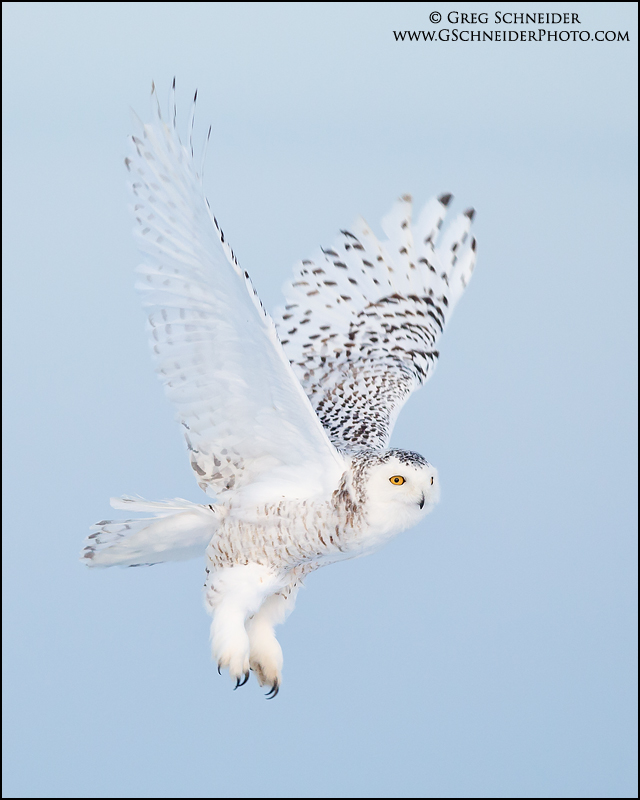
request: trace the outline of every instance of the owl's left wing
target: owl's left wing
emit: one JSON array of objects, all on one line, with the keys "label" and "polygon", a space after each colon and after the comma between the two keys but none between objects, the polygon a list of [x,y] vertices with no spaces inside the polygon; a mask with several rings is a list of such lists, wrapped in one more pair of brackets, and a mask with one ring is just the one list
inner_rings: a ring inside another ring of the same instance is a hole
[{"label": "owl's left wing", "polygon": [[193,160],[193,151],[182,145],[175,128],[175,104],[172,123],[162,119],[154,89],[153,118],[132,141],[132,154],[125,162],[130,172],[137,240],[143,257],[138,285],[148,310],[149,334],[157,372],[184,428],[191,464],[201,488],[211,495],[242,490],[260,491],[260,486],[266,487],[266,495],[272,498],[279,489],[288,496],[308,496],[332,491],[344,469],[344,460],[332,445],[283,352],[271,318],[265,312],[246,273],[241,270],[209,208]]},{"label": "owl's left wing", "polygon": [[468,238],[474,210],[463,212],[440,234],[451,196],[447,194],[431,200],[412,225],[410,196],[400,198],[381,224],[388,240],[381,243],[361,217],[327,249],[320,249],[313,257],[294,266],[294,279],[284,287],[286,305],[274,317],[285,352],[333,443],[343,451],[387,447],[396,417],[409,395],[430,377],[438,357],[437,343],[454,308],[471,278],[476,256],[476,239]]}]

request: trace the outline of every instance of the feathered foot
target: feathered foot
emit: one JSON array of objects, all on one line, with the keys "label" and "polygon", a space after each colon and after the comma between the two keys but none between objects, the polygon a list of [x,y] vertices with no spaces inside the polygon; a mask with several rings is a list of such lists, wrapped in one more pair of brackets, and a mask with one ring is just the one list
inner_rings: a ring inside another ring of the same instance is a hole
[{"label": "feathered foot", "polygon": [[277,640],[270,620],[267,614],[258,613],[254,618],[248,621],[247,628],[250,645],[250,666],[256,677],[260,686],[271,686],[267,699],[271,699],[277,695],[282,681],[281,673],[283,661],[282,650]]},{"label": "feathered foot", "polygon": [[235,689],[243,685],[248,681],[250,668],[249,657],[250,652],[249,639],[245,630],[243,620],[235,615],[221,613],[219,610],[214,617],[211,628],[212,650],[213,657],[217,663],[219,675],[223,669],[228,669],[230,677],[235,681]]}]

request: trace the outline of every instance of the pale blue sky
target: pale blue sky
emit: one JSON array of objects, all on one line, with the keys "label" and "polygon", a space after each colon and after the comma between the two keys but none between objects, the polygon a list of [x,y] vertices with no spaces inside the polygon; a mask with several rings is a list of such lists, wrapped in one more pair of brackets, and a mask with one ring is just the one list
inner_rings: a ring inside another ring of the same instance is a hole
[{"label": "pale blue sky", "polygon": [[[637,5],[571,2],[583,30],[629,30],[630,43],[398,43],[392,30],[432,28],[429,13],[479,9],[480,4],[274,4],[3,3],[4,373],[4,796],[23,797],[376,797],[636,797],[636,99]],[[414,395],[400,417],[392,443],[422,452],[440,471],[443,501],[430,517],[374,556],[334,566],[311,576],[280,636],[285,653],[285,684],[277,700],[266,703],[254,681],[237,693],[210,663],[207,617],[201,603],[203,562],[91,573],[76,559],[89,525],[109,514],[108,497],[124,493],[200,500],[177,425],[153,373],[132,272],[137,260],[128,213],[123,161],[130,126],[129,105],[145,116],[152,77],[164,98],[175,74],[183,120],[195,87],[199,89],[197,137],[214,125],[204,180],[212,206],[268,309],[274,307],[291,266],[361,214],[375,227],[397,195],[410,191],[419,205],[436,192],[453,191],[456,210],[475,205],[479,257],[473,281],[442,341],[440,365],[426,388]],[[507,3],[482,10],[565,11],[563,4]]]}]

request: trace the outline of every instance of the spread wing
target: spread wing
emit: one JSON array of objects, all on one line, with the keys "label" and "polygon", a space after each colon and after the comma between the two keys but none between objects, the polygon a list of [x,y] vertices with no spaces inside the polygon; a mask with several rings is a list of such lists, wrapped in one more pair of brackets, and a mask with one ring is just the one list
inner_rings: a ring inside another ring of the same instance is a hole
[{"label": "spread wing", "polygon": [[312,259],[299,262],[294,269],[294,279],[283,287],[287,305],[274,317],[283,347],[314,408],[335,446],[349,452],[364,447],[387,448],[395,419],[408,396],[429,378],[438,359],[437,343],[456,304],[470,280],[475,261],[476,239],[469,239],[473,208],[458,216],[443,233],[439,233],[452,195],[443,195],[427,203],[414,226],[411,217],[411,197],[400,198],[381,224],[389,240],[380,243],[364,220],[358,219],[350,230],[344,230],[331,248],[319,250]]},{"label": "spread wing", "polygon": [[152,95],[153,119],[132,139],[132,156],[125,161],[131,175],[136,234],[143,258],[138,286],[149,309],[148,326],[156,368],[168,396],[177,409],[199,485],[211,496],[262,483],[301,497],[332,491],[344,469],[343,459],[330,442],[281,348],[273,323],[263,309],[246,272],[241,270],[209,208],[200,179],[194,168],[193,151],[183,146],[176,131],[174,102],[171,125],[162,119],[154,89]]}]

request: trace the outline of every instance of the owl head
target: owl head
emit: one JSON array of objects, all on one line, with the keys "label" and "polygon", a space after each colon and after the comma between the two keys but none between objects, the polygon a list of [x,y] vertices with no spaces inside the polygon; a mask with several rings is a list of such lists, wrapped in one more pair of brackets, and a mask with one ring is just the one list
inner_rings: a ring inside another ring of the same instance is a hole
[{"label": "owl head", "polygon": [[440,490],[437,470],[423,457],[413,452],[394,449],[381,452],[364,452],[354,457],[352,462],[354,487],[358,494],[371,529],[379,533],[394,534],[414,525],[430,512],[439,500]]}]

